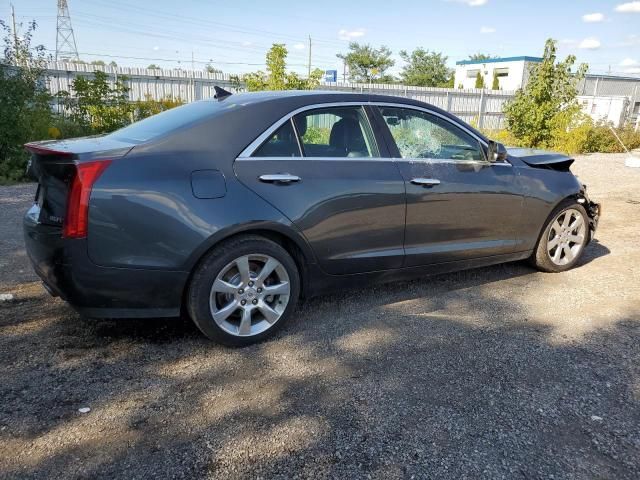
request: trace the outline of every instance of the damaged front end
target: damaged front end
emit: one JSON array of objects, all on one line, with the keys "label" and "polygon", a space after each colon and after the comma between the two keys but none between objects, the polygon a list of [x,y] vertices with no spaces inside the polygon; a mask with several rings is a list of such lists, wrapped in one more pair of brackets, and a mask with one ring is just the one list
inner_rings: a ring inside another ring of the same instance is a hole
[{"label": "damaged front end", "polygon": [[[535,149],[525,148],[508,148],[509,155],[515,156],[532,168],[551,170],[559,172],[570,172],[570,167],[574,163],[574,159],[564,154]],[[589,242],[594,237],[602,211],[601,204],[591,201],[586,192],[587,186],[583,184],[579,193],[575,195],[576,201],[584,207],[589,218]]]},{"label": "damaged front end", "polygon": [[597,228],[600,217],[602,213],[602,208],[601,204],[591,201],[587,195],[586,190],[587,190],[587,186],[583,184],[580,194],[576,195],[576,199],[578,203],[582,205],[585,209],[589,218],[589,232],[590,230],[589,240],[590,242],[593,237]]}]

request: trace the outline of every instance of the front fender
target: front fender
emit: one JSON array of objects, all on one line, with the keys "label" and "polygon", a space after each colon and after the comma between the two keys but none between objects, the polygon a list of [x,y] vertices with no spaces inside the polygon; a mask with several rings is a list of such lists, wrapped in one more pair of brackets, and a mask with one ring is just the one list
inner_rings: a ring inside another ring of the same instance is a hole
[{"label": "front fender", "polygon": [[562,201],[568,198],[577,198],[581,195],[584,196],[584,189],[576,177],[570,172],[565,172],[527,167],[518,168],[519,173],[518,180],[521,184],[525,198],[520,233],[518,240],[519,250],[525,251],[533,249],[544,226],[550,214]]}]

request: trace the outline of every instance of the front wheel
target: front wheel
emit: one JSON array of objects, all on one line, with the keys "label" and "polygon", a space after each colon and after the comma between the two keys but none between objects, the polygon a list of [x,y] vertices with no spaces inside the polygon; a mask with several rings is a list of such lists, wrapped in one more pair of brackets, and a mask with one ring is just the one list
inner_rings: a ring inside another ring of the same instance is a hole
[{"label": "front wheel", "polygon": [[187,308],[193,321],[207,337],[219,343],[230,346],[243,346],[261,341],[275,333],[284,323],[295,308],[300,292],[298,271],[294,261],[284,248],[274,242],[258,236],[242,236],[227,242],[211,251],[199,266],[193,276],[187,298]]},{"label": "front wheel", "polygon": [[578,203],[572,200],[566,200],[559,205],[550,216],[540,237],[532,261],[535,267],[542,271],[549,272],[562,272],[570,269],[577,263],[589,240],[589,221],[585,209]]}]

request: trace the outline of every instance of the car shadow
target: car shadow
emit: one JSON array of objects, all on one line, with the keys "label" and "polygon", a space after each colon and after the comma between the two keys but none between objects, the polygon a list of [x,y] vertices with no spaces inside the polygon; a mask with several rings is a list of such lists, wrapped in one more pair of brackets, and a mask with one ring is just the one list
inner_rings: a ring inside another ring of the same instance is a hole
[{"label": "car shadow", "polygon": [[[535,282],[535,277],[538,272],[525,261],[519,261],[448,273],[429,275],[421,278],[405,281],[375,284],[364,289],[355,287],[314,297],[303,299],[299,303],[296,316],[304,318],[320,306],[328,303],[339,304],[350,301],[355,301],[371,309],[377,306],[413,300],[423,297],[437,298],[446,293],[489,284],[509,279],[524,278],[526,283]],[[128,319],[107,320],[103,319],[81,319],[96,337],[104,339],[128,339],[156,344],[179,342],[185,340],[202,340],[203,335],[187,315],[183,313],[181,317],[170,318]],[[599,258],[610,254],[610,250],[597,239],[589,244],[576,268],[586,265]],[[304,327],[305,322],[301,321],[289,326],[277,336],[282,336]]]},{"label": "car shadow", "polygon": [[582,266],[588,264],[592,261],[610,254],[611,252],[609,248],[604,245],[597,239],[593,239],[584,251],[583,254],[579,260],[577,266]]}]

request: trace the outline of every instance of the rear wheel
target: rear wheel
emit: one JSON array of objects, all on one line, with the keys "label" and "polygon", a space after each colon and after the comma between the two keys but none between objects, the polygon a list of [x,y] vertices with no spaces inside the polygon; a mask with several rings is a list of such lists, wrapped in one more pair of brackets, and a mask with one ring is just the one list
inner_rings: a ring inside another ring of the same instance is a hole
[{"label": "rear wheel", "polygon": [[276,243],[259,236],[242,236],[227,242],[211,251],[197,269],[190,284],[187,300],[187,308],[191,317],[201,331],[212,340],[230,346],[243,346],[261,341],[274,334],[287,320],[296,306],[300,291],[298,270],[295,263],[286,250]]},{"label": "rear wheel", "polygon": [[548,221],[539,239],[536,250],[532,258],[532,262],[539,270],[547,272],[558,272],[565,271],[573,267],[579,260],[589,239],[589,225],[587,213],[580,204],[572,200],[566,200],[559,205],[550,216]]}]

